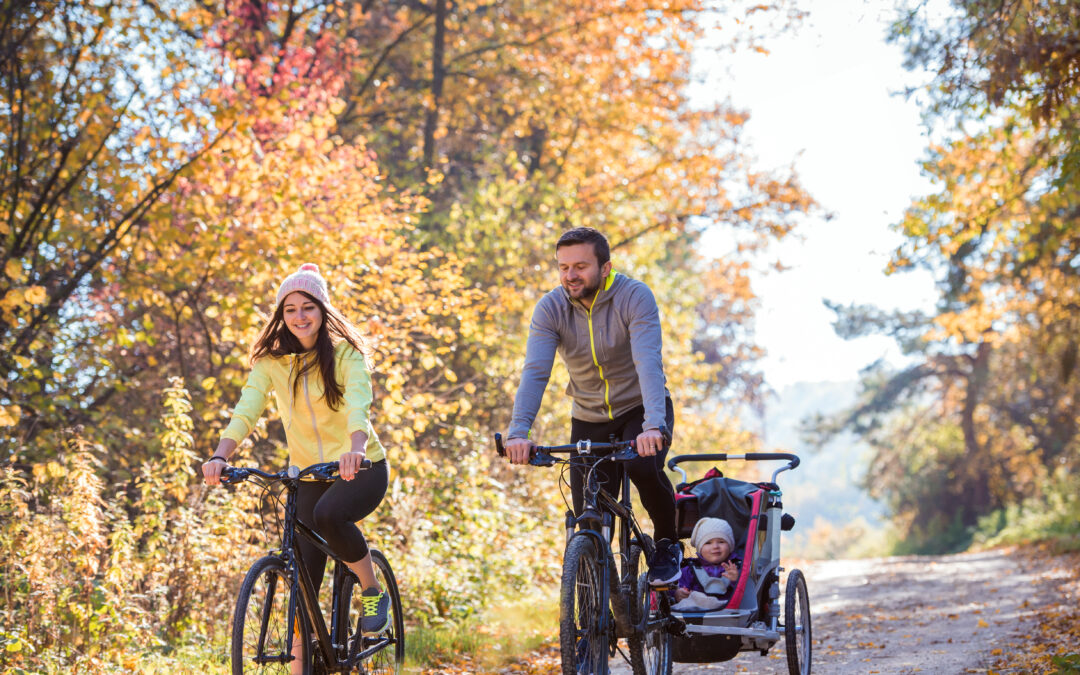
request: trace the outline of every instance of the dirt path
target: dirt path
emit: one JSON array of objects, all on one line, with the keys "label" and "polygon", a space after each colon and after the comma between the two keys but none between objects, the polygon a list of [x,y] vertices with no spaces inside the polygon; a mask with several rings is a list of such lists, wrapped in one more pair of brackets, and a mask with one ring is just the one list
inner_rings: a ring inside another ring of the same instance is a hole
[{"label": "dirt path", "polygon": [[[1020,559],[1000,550],[980,553],[933,557],[907,557],[813,562],[802,567],[808,581],[813,635],[813,673],[851,675],[873,673],[985,673],[994,660],[1008,654],[1009,644],[1023,643],[1023,634],[1032,625],[1034,608],[1054,597],[1056,572],[1032,567],[1030,558]],[[783,639],[765,657],[747,652],[724,664],[675,664],[674,673],[787,673]],[[627,675],[632,671],[620,656],[610,662],[616,675]]]}]

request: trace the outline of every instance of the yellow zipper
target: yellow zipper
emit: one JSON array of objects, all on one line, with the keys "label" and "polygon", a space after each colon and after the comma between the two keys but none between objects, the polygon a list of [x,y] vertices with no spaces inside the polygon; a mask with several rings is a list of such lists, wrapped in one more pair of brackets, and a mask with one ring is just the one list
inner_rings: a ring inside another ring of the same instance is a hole
[{"label": "yellow zipper", "polygon": [[[604,399],[610,421],[614,420],[609,398],[609,383],[604,377],[602,367],[599,365],[596,353],[595,342],[592,320],[592,308],[596,306],[601,291],[598,291],[591,305],[587,311],[590,340],[590,346],[594,364],[598,369],[599,375],[604,385]],[[614,280],[615,274],[614,270],[611,270],[604,284],[603,290],[609,289]]]},{"label": "yellow zipper", "polygon": [[305,400],[310,412],[313,431],[317,442],[318,455],[320,463],[324,461],[323,450],[323,445],[319,431],[317,427],[316,415],[310,400],[308,385],[308,373],[304,373],[303,386]]}]

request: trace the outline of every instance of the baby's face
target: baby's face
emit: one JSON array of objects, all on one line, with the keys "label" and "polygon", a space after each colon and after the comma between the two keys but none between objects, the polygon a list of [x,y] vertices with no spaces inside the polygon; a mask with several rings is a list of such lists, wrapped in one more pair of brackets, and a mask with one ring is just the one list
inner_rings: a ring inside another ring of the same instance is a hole
[{"label": "baby's face", "polygon": [[725,539],[719,538],[712,538],[703,544],[698,551],[700,556],[706,563],[713,564],[718,564],[728,559],[731,552],[731,546]]}]

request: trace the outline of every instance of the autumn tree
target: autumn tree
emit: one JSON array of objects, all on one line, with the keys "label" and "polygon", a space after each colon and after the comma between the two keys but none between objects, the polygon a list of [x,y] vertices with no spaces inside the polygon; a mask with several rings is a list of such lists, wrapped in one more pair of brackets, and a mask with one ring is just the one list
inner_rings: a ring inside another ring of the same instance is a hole
[{"label": "autumn tree", "polygon": [[[445,363],[463,381],[476,383],[478,404],[461,423],[504,424],[531,303],[553,284],[550,247],[561,230],[577,225],[596,225],[609,234],[620,270],[650,279],[681,328],[671,339],[677,395],[698,400],[693,374],[715,394],[725,382],[753,397],[760,377],[750,372],[740,381],[735,362],[753,356],[750,344],[730,342],[739,331],[708,327],[706,314],[684,323],[681,313],[745,301],[735,289],[747,290],[738,261],[708,262],[694,246],[706,226],[743,231],[747,248],[783,237],[810,201],[791,176],[757,171],[744,155],[738,139],[747,115],[723,104],[694,110],[687,101],[694,47],[705,28],[731,18],[720,8],[694,1],[671,3],[485,3],[436,1],[429,3],[322,3],[301,10],[287,2],[261,14],[259,59],[273,60],[284,44],[316,51],[328,40],[349,61],[340,95],[346,106],[337,115],[337,131],[347,142],[358,137],[374,152],[390,183],[407,190],[422,186],[430,203],[412,236],[418,245],[452,252],[465,263],[465,274],[497,310],[488,329],[503,337],[490,343],[461,342]],[[750,12],[778,12],[787,6],[756,5]],[[696,352],[694,342],[709,358],[682,358]],[[749,313],[722,317],[747,322]],[[730,281],[706,286],[701,278]]]},{"label": "autumn tree", "polygon": [[[174,185],[177,178],[218,137],[213,125],[207,125],[208,103],[202,98],[199,74],[187,64],[180,36],[146,21],[137,2],[84,3],[60,1],[7,3],[0,29],[0,117],[0,368],[3,384],[0,393],[0,425],[7,440],[24,442],[58,424],[86,421],[85,413],[103,410],[114,388],[97,386],[100,372],[93,362],[93,334],[107,307],[94,304],[103,266],[123,258],[146,229],[148,215]],[[144,67],[163,74],[161,81],[147,82]]]},{"label": "autumn tree", "polygon": [[942,23],[913,7],[895,24],[893,37],[907,47],[911,64],[936,71],[929,93],[928,122],[953,131],[930,147],[923,168],[939,190],[912,203],[898,229],[906,236],[890,263],[890,272],[919,267],[932,271],[939,279],[940,297],[934,316],[889,316],[870,308],[838,308],[838,330],[849,337],[878,331],[896,335],[915,364],[897,373],[867,379],[864,402],[839,422],[860,431],[877,448],[869,487],[889,499],[917,549],[963,544],[981,516],[1045,491],[1056,473],[1078,461],[1076,393],[1077,256],[1080,175],[1077,171],[1077,33],[1080,17],[1073,3],[1045,2],[955,3],[955,13]]},{"label": "autumn tree", "polygon": [[[686,0],[674,3],[372,2],[321,0],[302,2],[117,0],[109,3],[12,2],[0,30],[1,195],[0,363],[4,369],[0,421],[7,446],[0,467],[0,492],[10,498],[0,530],[0,555],[13,562],[36,546],[49,554],[33,566],[3,565],[4,613],[17,626],[50,626],[51,636],[36,643],[29,629],[0,629],[0,650],[20,651],[20,667],[66,670],[133,667],[125,653],[147,641],[167,652],[176,640],[204,644],[228,621],[222,590],[264,542],[253,497],[204,491],[192,474],[226,420],[248,370],[247,350],[269,311],[277,282],[303,262],[316,262],[329,280],[336,305],[370,337],[376,350],[374,418],[392,453],[395,482],[371,535],[394,558],[416,562],[401,571],[413,621],[460,621],[519,588],[552,584],[558,571],[560,511],[550,488],[528,489],[539,473],[510,475],[488,452],[489,433],[505,424],[522,353],[528,306],[553,284],[551,243],[563,228],[596,225],[611,237],[619,270],[647,281],[662,300],[670,387],[680,399],[681,438],[689,447],[719,437],[714,405],[754,401],[761,387],[750,323],[756,306],[741,255],[785,236],[811,202],[792,175],[754,169],[739,139],[747,114],[723,104],[695,110],[687,100],[696,43],[713,20],[733,20],[732,9]],[[276,466],[285,460],[284,434],[271,408],[241,459]],[[698,249],[710,227],[735,231],[739,246],[729,259],[713,260]],[[566,406],[551,406],[541,426],[564,436]],[[73,578],[61,547],[71,542],[80,567]],[[784,14],[785,5],[753,5],[751,15]],[[753,440],[732,431],[732,447]]]}]

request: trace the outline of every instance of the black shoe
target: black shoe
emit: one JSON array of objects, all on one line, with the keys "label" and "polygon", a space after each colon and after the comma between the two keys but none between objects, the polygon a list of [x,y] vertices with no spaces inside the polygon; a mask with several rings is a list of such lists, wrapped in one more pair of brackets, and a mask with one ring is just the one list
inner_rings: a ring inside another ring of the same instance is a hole
[{"label": "black shoe", "polygon": [[681,575],[682,549],[678,542],[673,542],[667,539],[663,539],[656,542],[656,548],[649,561],[649,569],[648,578],[651,586],[665,586],[677,582]]}]

